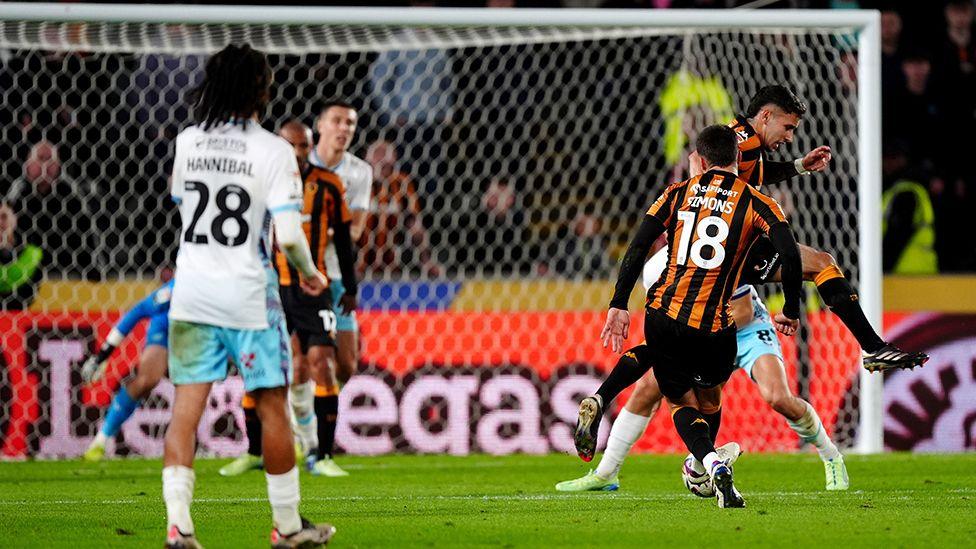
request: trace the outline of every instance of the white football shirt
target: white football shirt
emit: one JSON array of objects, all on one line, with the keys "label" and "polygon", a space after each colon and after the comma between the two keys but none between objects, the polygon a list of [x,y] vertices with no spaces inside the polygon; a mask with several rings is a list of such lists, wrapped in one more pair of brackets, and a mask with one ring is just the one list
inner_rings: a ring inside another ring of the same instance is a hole
[{"label": "white football shirt", "polygon": [[645,264],[642,273],[642,284],[647,291],[657,282],[667,267],[668,259],[668,246],[663,246],[660,250],[653,255]]},{"label": "white football shirt", "polygon": [[188,127],[177,136],[171,195],[179,205],[182,224],[170,315],[171,319],[239,329],[263,329],[268,327],[266,297],[268,251],[265,247],[266,217],[278,211],[300,210],[302,195],[301,176],[290,144],[250,120],[246,125],[230,123],[204,131],[198,126]]},{"label": "white football shirt", "polygon": [[[365,211],[369,208],[372,190],[373,176],[372,166],[363,160],[347,152],[337,166],[333,167],[325,166],[313,149],[309,161],[319,167],[330,170],[340,177],[343,183],[345,191],[345,200],[350,211]],[[333,240],[330,236],[326,251],[325,263],[328,276],[330,280],[341,280],[341,273],[337,254],[335,248]]]}]

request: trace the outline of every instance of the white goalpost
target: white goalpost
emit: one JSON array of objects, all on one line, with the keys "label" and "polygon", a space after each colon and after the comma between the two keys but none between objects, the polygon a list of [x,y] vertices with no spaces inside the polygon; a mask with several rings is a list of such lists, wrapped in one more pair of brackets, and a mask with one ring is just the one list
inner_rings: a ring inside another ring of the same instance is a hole
[{"label": "white goalpost", "polygon": [[[0,3],[0,136],[0,181],[27,181],[0,191],[14,204],[31,184],[25,165],[43,142],[54,146],[62,174],[90,220],[61,229],[64,239],[33,231],[51,258],[30,311],[0,318],[0,346],[8,350],[0,366],[0,395],[23,395],[21,388],[69,379],[77,357],[55,361],[31,345],[51,339],[76,339],[83,350],[110,327],[118,306],[140,297],[127,280],[150,286],[157,267],[171,259],[177,220],[164,203],[171,133],[189,122],[182,95],[200,77],[203,57],[231,41],[247,41],[270,55],[277,82],[265,123],[270,129],[293,117],[311,124],[317,101],[340,96],[360,106],[361,126],[352,153],[368,158],[385,142],[396,151],[390,177],[378,175],[360,269],[371,292],[363,297],[364,366],[345,391],[338,442],[347,451],[360,453],[493,451],[500,439],[507,451],[564,451],[570,447],[566,403],[592,385],[614,358],[593,349],[615,259],[633,221],[681,168],[689,133],[733,115],[762,84],[787,83],[811,106],[788,153],[795,157],[822,143],[833,147],[835,160],[828,171],[769,188],[790,204],[799,241],[833,253],[855,282],[866,315],[880,332],[882,315],[880,14],[865,10],[663,10],[366,8],[70,4]],[[849,334],[811,299],[804,337],[788,350],[792,369],[834,434],[860,453],[883,452],[882,376],[864,371]],[[113,387],[69,391],[66,381],[49,397],[69,399],[69,407],[30,400],[41,412],[35,426],[11,405],[0,408],[0,428],[7,436],[2,452],[58,456],[72,453],[38,441],[52,434],[81,440],[105,403],[96,395]],[[786,427],[771,433],[767,413],[748,392],[730,428],[767,450],[787,450],[796,440]],[[158,442],[149,428],[123,437],[130,453],[153,453]],[[213,411],[212,432],[234,432],[234,410]],[[238,438],[214,436],[211,453],[234,453]],[[674,450],[673,439],[650,440],[647,449]],[[388,340],[398,331],[416,337],[416,344]],[[165,390],[149,407],[166,408]]]}]

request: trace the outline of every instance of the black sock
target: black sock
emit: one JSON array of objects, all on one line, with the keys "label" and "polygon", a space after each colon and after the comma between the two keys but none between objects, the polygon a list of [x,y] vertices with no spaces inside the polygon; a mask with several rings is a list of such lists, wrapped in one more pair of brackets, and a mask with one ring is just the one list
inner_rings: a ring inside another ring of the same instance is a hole
[{"label": "black sock", "polygon": [[625,389],[639,380],[649,369],[649,364],[641,364],[637,359],[635,353],[629,351],[620,357],[616,365],[607,377],[596,393],[602,398],[602,406],[605,411],[611,402]]},{"label": "black sock", "polygon": [[329,396],[316,396],[314,399],[314,407],[317,420],[318,439],[317,458],[319,460],[332,456],[336,429],[338,409],[338,395],[333,395]]},{"label": "black sock", "polygon": [[254,456],[260,457],[262,454],[262,428],[261,423],[255,408],[244,408],[244,415],[245,431],[248,438],[248,454]]},{"label": "black sock", "polygon": [[863,350],[867,352],[875,352],[886,344],[868,321],[860,305],[857,294],[847,279],[843,277],[834,277],[817,286],[823,300],[834,314],[841,320],[854,336]]},{"label": "black sock", "polygon": [[714,446],[714,444],[717,438],[717,434],[721,424],[722,409],[720,407],[716,412],[708,414],[704,413],[702,415],[708,424],[710,433],[710,439]]},{"label": "black sock", "polygon": [[697,409],[685,406],[679,409],[672,415],[675,428],[689,450],[699,462],[704,464],[705,456],[715,451],[711,436],[708,422]]}]

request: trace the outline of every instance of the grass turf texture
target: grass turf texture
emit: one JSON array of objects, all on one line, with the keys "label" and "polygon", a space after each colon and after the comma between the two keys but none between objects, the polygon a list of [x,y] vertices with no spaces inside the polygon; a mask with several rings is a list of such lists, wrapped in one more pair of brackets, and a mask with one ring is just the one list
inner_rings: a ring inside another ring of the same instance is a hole
[{"label": "grass turf texture", "polygon": [[[641,546],[738,545],[763,546],[957,546],[976,543],[976,454],[848,456],[851,491],[828,493],[823,490],[823,468],[815,455],[746,455],[736,465],[736,480],[747,502],[747,509],[717,509],[714,500],[702,500],[687,493],[680,480],[681,456],[633,456],[625,467],[619,493],[555,493],[554,483],[586,473],[586,467],[572,455],[490,457],[402,456],[339,459],[353,476],[333,480],[302,475],[302,513],[314,521],[330,521],[338,527],[334,547],[409,546],[440,547]],[[7,547],[52,547],[161,546],[164,538],[165,509],[161,498],[160,461],[120,460],[91,465],[77,461],[0,463],[0,545]],[[228,460],[200,460],[197,464],[196,500],[192,509],[199,539],[207,548],[267,546],[271,511],[266,503],[264,475],[258,471],[233,479],[219,477],[216,470]]]}]

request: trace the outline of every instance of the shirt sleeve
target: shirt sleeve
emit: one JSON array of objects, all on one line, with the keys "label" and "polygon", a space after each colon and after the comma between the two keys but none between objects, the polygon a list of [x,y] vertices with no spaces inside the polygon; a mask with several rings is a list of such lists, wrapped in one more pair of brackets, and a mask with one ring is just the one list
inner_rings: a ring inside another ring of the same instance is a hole
[{"label": "shirt sleeve", "polygon": [[301,211],[302,196],[302,180],[296,158],[291,148],[284,140],[280,140],[270,158],[268,176],[268,191],[266,207],[272,214],[288,210]]},{"label": "shirt sleeve", "polygon": [[345,193],[347,197],[343,197],[341,193],[338,202],[337,200],[336,209],[336,214],[335,219],[342,223],[350,223],[352,219],[350,208],[348,204],[348,195],[349,189],[347,188]]},{"label": "shirt sleeve", "polygon": [[776,200],[752,189],[747,187],[748,191],[751,195],[754,215],[753,216],[753,226],[764,233],[769,233],[770,227],[778,223],[783,223],[787,221],[786,217],[781,207]]},{"label": "shirt sleeve", "polygon": [[764,184],[775,184],[789,179],[795,176],[799,175],[793,162],[782,162],[766,161],[764,165]]},{"label": "shirt sleeve", "polygon": [[657,218],[663,226],[668,227],[675,208],[675,203],[678,195],[681,194],[678,190],[683,188],[683,182],[673,184],[666,189],[655,201],[647,211],[647,215]]},{"label": "shirt sleeve", "polygon": [[654,215],[646,215],[643,220],[629,246],[622,261],[610,307],[620,309],[627,309],[629,297],[634,285],[641,274],[648,254],[654,242],[666,229]]},{"label": "shirt sleeve", "polygon": [[349,209],[353,211],[364,211],[368,210],[370,204],[371,192],[373,177],[373,170],[371,166],[365,163],[361,165],[360,175],[362,180],[355,184],[352,182],[347,183],[347,193]]},{"label": "shirt sleeve", "polygon": [[172,200],[179,205],[182,201],[184,185],[184,164],[185,162],[181,153],[182,149],[180,144],[182,140],[178,137],[175,145],[174,160],[170,182],[170,193]]},{"label": "shirt sleeve", "polygon": [[[128,311],[116,325],[114,328],[124,336],[129,334],[141,320],[151,317],[159,313],[156,298],[157,294],[164,289],[163,288],[153,292],[140,301]],[[166,299],[166,306],[168,310],[168,296]]]}]

